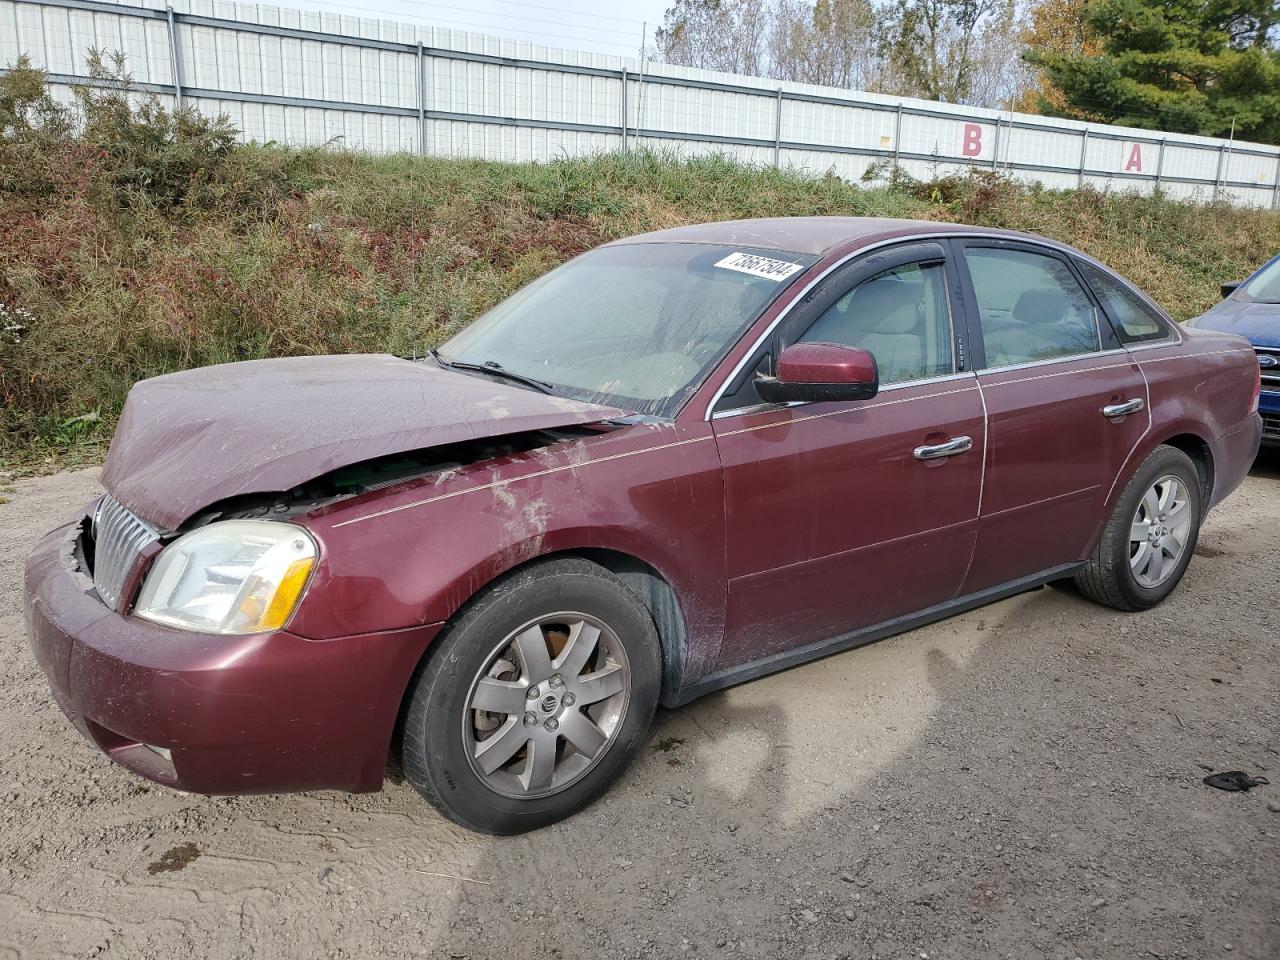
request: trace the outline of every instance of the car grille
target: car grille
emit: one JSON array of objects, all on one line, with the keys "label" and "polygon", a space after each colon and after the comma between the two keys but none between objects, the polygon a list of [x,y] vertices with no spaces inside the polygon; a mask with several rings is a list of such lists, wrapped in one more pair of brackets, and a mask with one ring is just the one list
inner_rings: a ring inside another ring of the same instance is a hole
[{"label": "car grille", "polygon": [[1262,413],[1263,427],[1263,439],[1269,441],[1280,441],[1280,414],[1270,413]]},{"label": "car grille", "polygon": [[96,513],[91,533],[94,541],[92,580],[100,597],[111,609],[118,609],[123,590],[142,550],[160,539],[159,532],[108,495],[104,497]]},{"label": "car grille", "polygon": [[1261,367],[1262,389],[1267,390],[1280,390],[1280,348],[1272,347],[1255,347],[1260,363],[1264,362],[1264,358],[1274,358],[1276,365]]}]

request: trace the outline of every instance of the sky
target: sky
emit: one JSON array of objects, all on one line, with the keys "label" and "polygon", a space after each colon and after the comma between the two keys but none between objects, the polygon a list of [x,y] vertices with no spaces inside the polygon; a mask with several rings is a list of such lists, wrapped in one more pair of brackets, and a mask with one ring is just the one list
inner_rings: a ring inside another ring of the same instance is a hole
[{"label": "sky", "polygon": [[654,28],[660,24],[664,11],[674,0],[568,0],[445,0],[367,0],[263,0],[274,5],[441,26],[525,40],[546,45],[624,56],[637,56],[647,21],[646,43],[652,45]]}]

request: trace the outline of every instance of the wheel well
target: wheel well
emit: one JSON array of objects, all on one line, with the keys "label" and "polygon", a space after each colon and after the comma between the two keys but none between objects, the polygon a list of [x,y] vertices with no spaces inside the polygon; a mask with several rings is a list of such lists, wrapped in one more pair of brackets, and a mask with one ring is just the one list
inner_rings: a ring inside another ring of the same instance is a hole
[{"label": "wheel well", "polygon": [[666,704],[677,692],[680,685],[686,639],[685,621],[676,594],[668,581],[659,571],[647,563],[629,554],[602,548],[583,548],[536,558],[529,563],[564,556],[577,556],[596,563],[620,578],[650,612],[659,636],[662,660],[662,682],[661,701]]},{"label": "wheel well", "polygon": [[[686,632],[684,617],[674,590],[664,576],[652,566],[629,554],[602,548],[581,548],[540,555],[510,569],[482,586],[457,609],[449,619],[450,624],[483,592],[493,585],[532,565],[559,558],[578,557],[596,563],[620,578],[649,611],[659,636],[662,673],[661,704],[672,705],[680,687]],[[399,761],[405,714],[416,680],[434,650],[434,644],[428,648],[405,686],[390,743],[390,755]]]},{"label": "wheel well", "polygon": [[1165,440],[1164,444],[1178,449],[1187,455],[1195,465],[1201,486],[1202,504],[1207,505],[1211,499],[1214,482],[1214,468],[1213,459],[1208,444],[1201,438],[1193,434],[1181,434]]},{"label": "wheel well", "polygon": [[[454,611],[448,622],[453,622],[482,593],[496,583],[507,579],[530,566],[557,559],[576,557],[596,563],[618,577],[649,611],[659,636],[662,665],[662,703],[669,703],[680,687],[687,633],[683,613],[674,590],[664,576],[649,564],[629,554],[604,548],[576,548],[539,555],[507,570],[491,581],[481,586]],[[430,648],[424,657],[423,662],[430,656]]]}]

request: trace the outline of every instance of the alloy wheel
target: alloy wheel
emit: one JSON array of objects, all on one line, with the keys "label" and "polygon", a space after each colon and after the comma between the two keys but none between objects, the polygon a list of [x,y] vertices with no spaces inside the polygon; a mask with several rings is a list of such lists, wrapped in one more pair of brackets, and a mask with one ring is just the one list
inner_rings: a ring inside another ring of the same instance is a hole
[{"label": "alloy wheel", "polygon": [[516,629],[495,646],[470,686],[462,723],[467,758],[476,774],[488,788],[508,798],[531,799],[560,792],[579,780],[606,754],[623,722],[630,695],[631,673],[626,651],[616,634],[604,622],[582,613],[560,612],[535,619]]},{"label": "alloy wheel", "polygon": [[1148,489],[1140,500],[1132,522],[1129,541],[1129,556],[1131,569],[1138,584],[1149,589],[1159,586],[1177,570],[1185,550],[1191,531],[1192,513],[1189,503],[1190,491],[1182,480],[1171,475],[1165,475],[1156,480]]}]

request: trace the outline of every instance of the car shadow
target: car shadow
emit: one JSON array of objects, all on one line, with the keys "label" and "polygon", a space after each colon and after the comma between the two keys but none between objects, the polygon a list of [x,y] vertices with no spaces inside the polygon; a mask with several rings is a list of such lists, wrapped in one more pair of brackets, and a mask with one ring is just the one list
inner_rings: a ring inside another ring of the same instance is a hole
[{"label": "car shadow", "polygon": [[1260,450],[1250,470],[1250,476],[1274,480],[1280,480],[1280,446],[1266,446]]},{"label": "car shadow", "polygon": [[[567,821],[526,836],[485,841],[466,869],[491,885],[452,890],[447,947],[451,956],[488,957],[514,950],[545,957],[764,957],[1189,956],[1228,940],[1240,956],[1274,956],[1280,896],[1265,867],[1280,845],[1244,827],[1232,810],[1265,810],[1256,798],[1230,798],[1202,786],[1197,761],[1235,758],[1227,747],[1269,710],[1266,684],[1240,689],[1214,725],[1184,723],[1179,714],[1200,712],[1183,682],[1190,672],[1211,698],[1222,691],[1175,663],[1188,639],[1168,625],[1169,612],[1122,616],[1063,591],[1041,590],[911,633],[721,693],[660,716],[644,754],[602,801]],[[1205,658],[1219,654],[1212,642],[1201,641]]]}]

